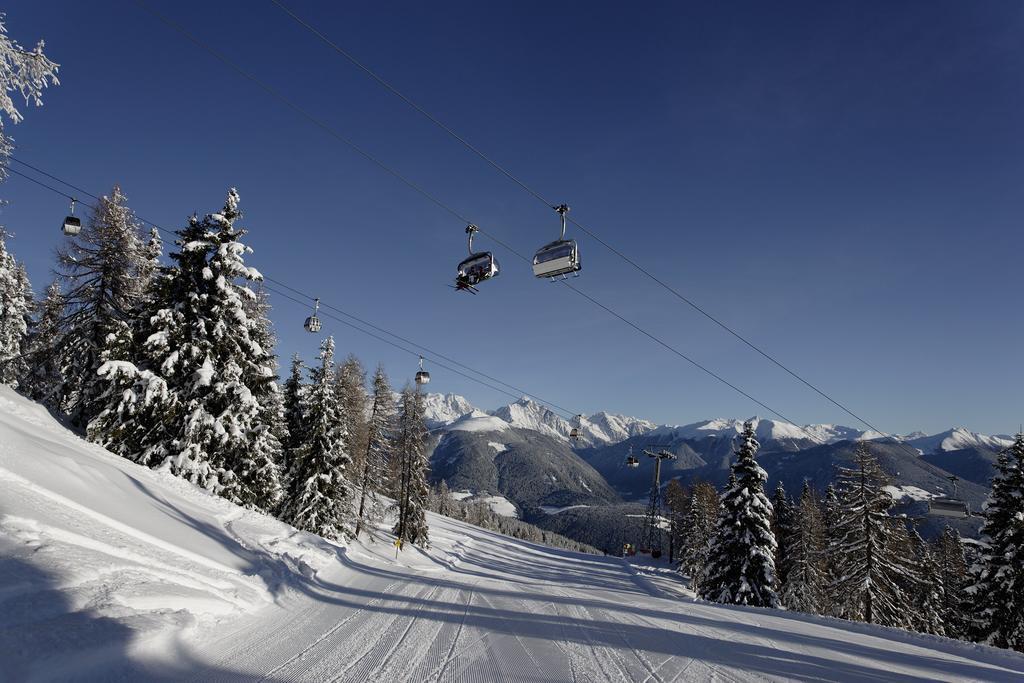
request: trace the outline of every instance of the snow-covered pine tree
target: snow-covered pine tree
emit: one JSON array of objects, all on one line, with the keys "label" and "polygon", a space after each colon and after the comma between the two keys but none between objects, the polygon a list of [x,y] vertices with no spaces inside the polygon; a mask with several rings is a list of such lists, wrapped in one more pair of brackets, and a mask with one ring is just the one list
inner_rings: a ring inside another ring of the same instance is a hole
[{"label": "snow-covered pine tree", "polygon": [[283,443],[282,468],[286,479],[291,476],[291,470],[294,463],[294,453],[301,445],[303,441],[304,419],[302,412],[304,389],[302,378],[302,373],[305,366],[298,354],[293,354],[288,379],[284,382],[283,399],[283,406],[286,431],[286,438]]},{"label": "snow-covered pine tree", "polygon": [[346,447],[352,458],[352,472],[360,472],[364,469],[362,461],[365,453],[367,432],[367,409],[366,372],[358,358],[351,354],[338,367],[335,386],[344,429],[346,433]]},{"label": "snow-covered pine tree", "polygon": [[[17,93],[25,100],[26,104],[42,106],[42,91],[50,85],[59,85],[57,74],[59,65],[47,58],[43,52],[44,43],[41,39],[33,50],[27,50],[9,37],[1,14],[0,17],[0,111],[15,125],[23,119],[10,94]],[[5,118],[0,116],[0,179],[5,178],[8,161],[13,148],[13,141],[5,131]]]},{"label": "snow-covered pine tree", "polygon": [[828,582],[826,557],[827,535],[823,508],[809,484],[805,481],[799,502],[794,511],[794,517],[787,541],[789,568],[786,579],[782,586],[782,602],[787,609],[820,615],[825,609]]},{"label": "snow-covered pine tree", "polygon": [[894,501],[883,488],[889,481],[865,441],[857,444],[852,468],[840,468],[837,478],[839,485],[839,508],[833,540],[829,552],[835,566],[835,581],[830,592],[835,599],[843,599],[843,616],[849,619],[890,626],[905,626],[910,599],[903,587],[904,580],[916,574],[906,555],[906,532],[902,521],[888,514]]},{"label": "snow-covered pine tree", "polygon": [[53,348],[63,381],[62,390],[56,407],[69,415],[72,424],[83,427],[102,410],[99,399],[107,384],[96,374],[105,361],[128,361],[132,344],[131,320],[137,311],[141,294],[140,273],[144,267],[145,255],[140,235],[141,225],[127,205],[127,199],[119,186],[115,186],[109,196],[102,197],[88,218],[79,237],[63,244],[58,251],[58,273],[63,285],[64,313]]},{"label": "snow-covered pine tree", "polygon": [[941,583],[941,611],[947,637],[964,638],[967,620],[965,613],[965,591],[967,580],[967,567],[963,542],[958,532],[947,525],[942,533],[934,543],[932,549]]},{"label": "snow-covered pine tree", "polygon": [[690,492],[682,485],[678,479],[671,479],[665,487],[664,497],[666,512],[669,524],[668,534],[669,546],[669,562],[678,566],[683,545],[683,532],[685,528],[685,518],[690,506]]},{"label": "snow-covered pine tree", "polygon": [[303,397],[304,424],[301,433],[301,444],[295,453],[289,490],[281,509],[281,518],[295,527],[334,539],[342,537],[349,521],[350,507],[350,490],[345,478],[350,458],[344,447],[345,441],[334,384],[334,339],[329,336],[322,342],[318,365],[310,370],[310,384]]},{"label": "snow-covered pine tree", "polygon": [[447,484],[446,480],[442,479],[437,486],[435,496],[437,503],[435,512],[443,516],[450,517],[454,516],[458,508]]},{"label": "snow-covered pine tree", "polygon": [[19,381],[19,390],[34,400],[50,404],[61,391],[61,378],[55,356],[51,351],[53,342],[58,332],[60,322],[63,318],[63,298],[58,284],[54,282],[47,287],[44,299],[35,303],[33,317],[30,325],[25,354],[27,361],[25,370]]},{"label": "snow-covered pine tree", "polygon": [[787,495],[781,479],[777,484],[772,499],[772,531],[776,540],[775,567],[778,584],[777,588],[780,592],[786,580],[790,562],[788,544],[793,530],[795,513],[793,504]]},{"label": "snow-covered pine tree", "polygon": [[827,570],[826,593],[828,597],[823,615],[845,618],[847,596],[837,591],[840,584],[837,565],[829,550],[839,543],[841,507],[837,491],[833,483],[829,483],[826,488],[822,504],[823,518],[826,536],[826,564]]},{"label": "snow-covered pine tree", "polygon": [[910,616],[910,624],[915,631],[942,636],[947,635],[944,618],[942,576],[931,548],[921,537],[915,527],[909,534],[909,550],[917,571],[913,579],[912,610]]},{"label": "snow-covered pine tree", "polygon": [[680,571],[690,577],[691,589],[699,593],[704,572],[708,562],[712,541],[714,537],[720,503],[717,490],[709,482],[697,481],[692,484],[689,506],[682,524],[682,546],[680,552]]},{"label": "snow-covered pine tree", "polygon": [[383,366],[379,365],[374,375],[371,410],[367,425],[366,446],[361,459],[361,466],[357,468],[360,495],[356,517],[356,537],[365,526],[371,526],[382,517],[383,511],[379,496],[386,488],[386,479],[388,471],[388,459],[392,452],[395,427],[395,413],[394,396]]},{"label": "snow-covered pine tree", "polygon": [[427,428],[424,421],[425,409],[423,394],[408,387],[403,388],[395,453],[398,459],[398,493],[395,504],[398,518],[393,532],[403,542],[410,542],[426,548],[429,542],[425,510],[430,489],[427,480],[429,469],[426,451]]},{"label": "snow-covered pine tree", "polygon": [[[178,231],[177,252],[170,254],[172,265],[161,269],[146,310],[138,319],[140,328],[135,337],[142,342],[133,355],[136,362],[101,368],[101,374],[114,380],[107,388],[103,410],[89,434],[112,449],[145,464],[166,466],[173,472],[241,504],[257,507],[270,505],[274,498],[273,444],[259,435],[265,410],[258,399],[265,383],[274,381],[274,357],[256,341],[258,323],[247,312],[256,295],[243,282],[261,280],[259,272],[245,265],[243,256],[251,251],[240,241],[245,231],[234,226],[239,217],[237,192],[231,188],[221,213],[207,215],[202,221],[193,216],[186,227]],[[145,405],[133,407],[129,403],[160,395],[167,405],[165,418]],[[121,444],[110,432],[133,436],[131,441]],[[160,393],[158,380],[167,386]]]},{"label": "snow-covered pine tree", "polygon": [[28,333],[28,320],[32,305],[31,292],[25,271],[6,248],[6,232],[0,227],[0,383],[18,387],[18,378],[25,374],[27,367],[23,355],[26,348]]},{"label": "snow-covered pine tree", "polygon": [[973,583],[968,590],[976,609],[971,631],[976,640],[994,646],[1024,651],[1024,433],[1017,433],[1013,444],[998,455],[991,492],[984,508],[985,521],[981,529],[983,546],[981,557],[971,570]]},{"label": "snow-covered pine tree", "polygon": [[723,603],[777,608],[780,604],[777,592],[774,560],[777,544],[771,528],[772,506],[763,490],[768,476],[755,459],[759,447],[752,422],[746,422],[731,470],[736,481],[722,497],[719,517],[706,575],[701,587],[701,597]]}]

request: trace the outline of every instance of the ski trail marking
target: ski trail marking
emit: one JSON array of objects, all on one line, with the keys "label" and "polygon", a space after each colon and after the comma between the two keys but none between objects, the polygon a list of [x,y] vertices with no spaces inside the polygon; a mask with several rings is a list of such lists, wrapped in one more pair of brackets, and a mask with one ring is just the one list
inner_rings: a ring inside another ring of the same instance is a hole
[{"label": "ski trail marking", "polygon": [[465,624],[469,609],[471,605],[477,582],[471,585],[460,623],[444,661],[439,667],[426,676],[428,678],[436,673],[435,683],[439,683],[443,676],[449,665],[458,654],[455,652],[457,645]]}]

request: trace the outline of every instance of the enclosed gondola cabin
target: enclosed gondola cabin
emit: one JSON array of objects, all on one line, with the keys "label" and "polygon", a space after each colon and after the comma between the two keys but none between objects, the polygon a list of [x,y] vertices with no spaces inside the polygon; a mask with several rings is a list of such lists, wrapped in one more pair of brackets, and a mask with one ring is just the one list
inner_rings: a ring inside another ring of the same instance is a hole
[{"label": "enclosed gondola cabin", "polygon": [[419,359],[419,369],[415,375],[414,380],[417,385],[424,385],[430,383],[430,376],[429,372],[425,371],[423,367],[423,358],[422,355]]},{"label": "enclosed gondola cabin", "polygon": [[70,207],[70,215],[66,216],[62,225],[62,231],[64,235],[73,237],[79,234],[81,230],[81,221],[78,217],[74,216],[75,207],[77,200],[72,197]]},{"label": "enclosed gondola cabin", "polygon": [[576,272],[581,270],[578,248],[575,240],[557,240],[542,247],[537,251],[533,259],[533,271],[535,276],[539,278],[549,278]]},{"label": "enclosed gondola cabin", "polygon": [[627,467],[633,468],[637,468],[639,465],[639,460],[631,454],[627,456],[626,463]]},{"label": "enclosed gondola cabin", "polygon": [[62,225],[62,231],[64,235],[72,237],[78,235],[81,231],[81,220],[74,216],[66,216]]},{"label": "enclosed gondola cabin", "polygon": [[316,333],[320,331],[322,327],[322,324],[320,320],[317,316],[319,308],[319,299],[317,298],[314,302],[314,310],[312,315],[306,318],[304,324],[304,328],[307,332]]}]

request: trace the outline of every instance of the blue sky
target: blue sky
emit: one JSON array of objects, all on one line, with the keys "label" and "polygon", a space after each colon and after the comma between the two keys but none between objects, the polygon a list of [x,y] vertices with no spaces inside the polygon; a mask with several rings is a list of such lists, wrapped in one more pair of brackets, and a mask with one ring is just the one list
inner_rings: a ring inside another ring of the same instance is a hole
[{"label": "blue sky", "polygon": [[[1024,247],[1024,6],[1017,2],[791,3],[587,3],[325,3],[291,0],[293,9],[553,201],[567,202],[580,221],[885,431],[936,431],[960,424],[985,432],[1011,432],[1024,417],[1020,262]],[[43,36],[63,81],[12,132],[19,157],[98,194],[120,182],[137,213],[166,227],[178,227],[189,213],[217,210],[229,185],[239,188],[255,265],[265,273],[578,413],[607,409],[670,423],[765,412],[565,288],[533,279],[526,265],[490,242],[505,269],[474,298],[446,287],[465,252],[463,225],[220,64],[132,3],[35,1],[8,5],[10,35],[28,46]],[[528,253],[557,236],[557,217],[299,27],[271,3],[153,2],[154,6],[521,252]],[[573,283],[797,422],[855,422],[578,232],[585,270]],[[0,190],[9,203],[0,218],[15,235],[9,246],[27,265],[37,292],[47,284],[65,201],[14,176]],[[415,358],[326,320],[341,350],[386,366],[397,384],[415,370]],[[287,300],[274,300],[281,354],[313,355],[318,340],[300,329],[307,310]],[[509,398],[435,367],[432,390],[458,392],[487,409]]]}]

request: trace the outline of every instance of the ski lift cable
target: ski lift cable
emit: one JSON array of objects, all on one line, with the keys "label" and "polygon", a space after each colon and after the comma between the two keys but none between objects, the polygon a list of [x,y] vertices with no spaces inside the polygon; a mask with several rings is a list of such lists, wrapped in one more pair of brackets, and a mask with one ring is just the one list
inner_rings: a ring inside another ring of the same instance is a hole
[{"label": "ski lift cable", "polygon": [[[481,385],[515,399],[521,398],[522,394],[512,393],[488,382],[467,374],[436,359],[365,329],[332,313],[324,312],[323,316],[349,327],[411,355],[421,358],[436,366],[477,383]],[[277,295],[303,306],[307,305],[307,302],[264,284],[265,289]],[[555,405],[538,400],[559,411],[571,416],[566,410]]]},{"label": "ski lift cable", "polygon": [[[257,85],[267,93],[326,132],[335,139],[345,144],[383,170],[449,213],[466,223],[471,223],[479,226],[478,222],[469,220],[458,211],[359,146],[329,125],[317,118],[269,85],[193,35],[181,25],[152,8],[142,0],[135,0],[136,4],[183,37],[227,66],[234,72]],[[519,257],[532,263],[530,259],[490,233],[480,228],[481,232]],[[781,413],[766,407],[763,401],[754,401],[758,405],[764,407],[774,414],[781,417]],[[672,349],[667,343],[659,340],[659,344]],[[708,372],[714,379],[722,379],[718,375]],[[674,351],[677,355],[686,358],[681,352]],[[749,398],[749,394],[741,391],[742,395]],[[699,368],[706,370],[702,365],[694,364]],[[581,293],[577,288],[571,288],[576,292]],[[645,331],[644,335],[654,337]],[[731,388],[736,386],[728,383]],[[639,326],[632,325],[639,330]]]},{"label": "ski lift cable", "polygon": [[[575,219],[570,217],[569,222],[665,290],[770,362],[853,418],[874,431],[883,433],[864,418],[789,367],[773,355],[767,352],[693,300],[677,290],[632,258]],[[478,157],[547,207],[552,207],[552,202],[533,188],[414,101],[377,73],[301,17],[279,0],[271,0],[272,3],[328,46],[449,135]]]},{"label": "ski lift cable", "polygon": [[[383,333],[430,354],[433,358],[424,357],[432,362],[463,376],[469,377],[440,363],[435,359],[440,358],[463,369],[516,392],[515,394],[499,389],[502,393],[517,399],[526,396],[569,416],[575,415],[575,412],[537,395],[510,384],[403,336],[385,329],[329,303],[319,300],[320,308],[332,310],[378,332]],[[278,285],[307,300],[303,302],[267,287],[272,291],[304,305],[316,298],[280,280],[264,275],[264,280]],[[37,167],[12,157],[11,159],[85,195],[100,200],[99,197]],[[64,197],[74,200],[72,196],[48,184],[31,177],[14,169],[7,169],[17,175]],[[177,233],[136,215],[140,222],[150,225],[173,238]],[[91,209],[97,209],[94,205],[78,200],[78,202]],[[410,353],[422,354],[402,348]],[[484,384],[492,389],[497,388],[488,384]],[[336,316],[328,316],[338,320]],[[330,314],[321,313],[326,316]]]},{"label": "ski lift cable", "polygon": [[[436,358],[440,358],[513,391],[518,393],[517,398],[524,396],[534,399],[540,403],[550,406],[570,415],[575,414],[570,410],[550,401],[501,380],[495,377],[466,365],[457,360],[396,333],[376,325],[344,310],[321,300],[320,304],[321,308],[331,310],[362,325],[394,338],[404,343],[419,349]],[[309,299],[313,299],[310,295],[274,278],[264,275],[264,279],[288,290],[297,295]]]}]

